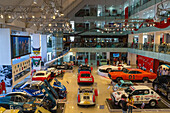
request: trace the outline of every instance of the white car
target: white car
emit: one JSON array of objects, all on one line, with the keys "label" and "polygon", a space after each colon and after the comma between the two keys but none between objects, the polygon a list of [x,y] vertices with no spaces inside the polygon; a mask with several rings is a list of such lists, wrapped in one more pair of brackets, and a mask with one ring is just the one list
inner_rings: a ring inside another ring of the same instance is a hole
[{"label": "white car", "polygon": [[51,72],[47,71],[37,71],[33,77],[32,78],[33,81],[42,81],[51,79]]},{"label": "white car", "polygon": [[143,104],[143,103],[148,104],[152,107],[155,107],[158,103],[159,99],[160,101],[160,96],[155,92],[153,90],[146,86],[131,86],[131,87],[121,91],[117,91],[112,93],[111,96],[112,100],[116,105],[120,105],[121,97],[124,93],[125,94],[127,98],[129,94],[133,95],[134,100],[134,104]]},{"label": "white car", "polygon": [[132,67],[125,64],[120,64],[117,66],[109,65],[105,65],[98,67],[98,75],[99,75],[109,78],[108,75],[109,72],[114,71],[120,71],[124,68],[130,68]]},{"label": "white car", "polygon": [[52,72],[56,75],[54,76],[57,76],[61,74],[61,70],[59,70],[53,67],[49,68],[46,70]]}]

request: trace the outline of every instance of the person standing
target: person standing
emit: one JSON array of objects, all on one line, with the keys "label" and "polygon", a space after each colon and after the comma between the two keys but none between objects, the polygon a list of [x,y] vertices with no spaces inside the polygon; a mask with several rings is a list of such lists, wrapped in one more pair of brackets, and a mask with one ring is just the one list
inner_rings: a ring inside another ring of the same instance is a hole
[{"label": "person standing", "polygon": [[132,107],[136,108],[138,107],[131,105],[133,104],[129,104],[126,100],[127,98],[124,93],[121,97],[121,104],[120,102],[122,109],[122,113],[127,113],[128,106],[132,106]]},{"label": "person standing", "polygon": [[0,94],[2,94],[2,86],[0,82]]},{"label": "person standing", "polygon": [[[134,99],[132,95],[130,94],[128,98],[128,103],[132,105],[134,105]],[[132,113],[133,107],[132,106],[128,106],[128,113]]]},{"label": "person standing", "polygon": [[1,80],[2,92],[2,94],[4,90],[6,95],[6,86],[4,80]]},{"label": "person standing", "polygon": [[163,68],[162,75],[165,75],[165,68]]}]

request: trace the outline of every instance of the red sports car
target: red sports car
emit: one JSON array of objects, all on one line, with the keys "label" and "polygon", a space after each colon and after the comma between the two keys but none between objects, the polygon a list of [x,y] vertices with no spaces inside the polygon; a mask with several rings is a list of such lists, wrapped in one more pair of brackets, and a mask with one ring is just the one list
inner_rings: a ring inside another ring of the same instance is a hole
[{"label": "red sports car", "polygon": [[77,78],[78,84],[82,83],[86,83],[93,84],[94,82],[94,78],[89,71],[81,71],[78,75],[78,80]]}]

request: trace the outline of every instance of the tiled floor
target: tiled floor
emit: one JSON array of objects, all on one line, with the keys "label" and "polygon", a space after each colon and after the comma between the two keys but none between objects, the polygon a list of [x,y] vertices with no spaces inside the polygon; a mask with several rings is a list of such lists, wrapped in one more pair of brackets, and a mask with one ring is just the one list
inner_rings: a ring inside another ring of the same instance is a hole
[{"label": "tiled floor", "polygon": [[[99,91],[99,96],[97,97],[97,101],[96,106],[92,107],[81,107],[77,106],[77,90],[79,86],[77,83],[77,69],[76,67],[73,73],[65,73],[63,80],[58,79],[63,83],[61,84],[63,84],[67,87],[68,93],[66,106],[65,113],[110,113],[107,107],[105,102],[106,98],[110,98],[110,94],[112,90],[111,87],[109,87],[111,81],[108,79],[102,77],[98,75],[97,74],[97,69],[95,69],[92,71],[92,75],[93,75],[95,79],[95,83],[93,86],[95,87],[96,84],[96,86]],[[100,105],[104,105],[104,109],[100,109]],[[169,113],[167,112],[158,112],[161,113]],[[154,112],[150,112],[148,113],[152,113]]]}]

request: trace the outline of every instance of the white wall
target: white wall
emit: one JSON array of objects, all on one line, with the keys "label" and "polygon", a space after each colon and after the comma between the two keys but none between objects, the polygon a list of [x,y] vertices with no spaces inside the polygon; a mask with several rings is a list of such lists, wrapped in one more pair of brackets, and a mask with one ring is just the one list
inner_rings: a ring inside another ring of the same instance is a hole
[{"label": "white wall", "polygon": [[11,40],[10,37],[11,39],[10,34],[10,29],[6,28],[2,28],[1,30],[0,28],[0,65],[11,65]]},{"label": "white wall", "polygon": [[130,53],[128,52],[128,54],[127,63],[128,65],[130,60],[130,65],[134,66],[135,64],[136,66],[137,55],[132,53]]},{"label": "white wall", "polygon": [[47,61],[47,35],[41,35],[41,53],[42,61],[45,61],[43,60]]},{"label": "white wall", "polygon": [[41,47],[40,46],[40,34],[34,34],[32,35],[33,39],[33,43],[32,47],[37,48]]}]

